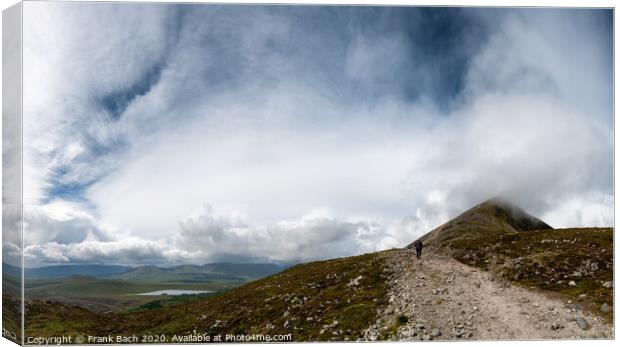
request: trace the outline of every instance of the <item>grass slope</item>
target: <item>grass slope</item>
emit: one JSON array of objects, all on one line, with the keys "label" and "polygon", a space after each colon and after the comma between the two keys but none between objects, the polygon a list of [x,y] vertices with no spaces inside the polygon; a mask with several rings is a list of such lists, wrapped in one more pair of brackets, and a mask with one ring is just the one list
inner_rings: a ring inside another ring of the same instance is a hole
[{"label": "grass slope", "polygon": [[8,333],[2,336],[12,341],[17,343],[21,343],[21,300],[17,297],[13,295],[3,293],[2,300],[2,328],[10,333]]},{"label": "grass slope", "polygon": [[96,314],[80,308],[50,302],[36,301],[29,303],[26,315],[27,325],[26,336],[76,335],[81,334],[99,335],[116,334],[186,334],[194,332],[201,334],[292,334],[293,341],[326,340],[354,340],[361,337],[362,331],[375,321],[378,308],[386,305],[387,277],[382,253],[374,253],[360,256],[301,264],[275,275],[255,281],[210,298],[142,312],[111,314]]},{"label": "grass slope", "polygon": [[[132,269],[133,267],[113,265],[85,264],[75,264],[73,265],[60,265],[40,267],[25,268],[24,272],[26,280],[50,279],[55,279],[68,277],[76,275],[95,277],[99,278],[110,277]],[[6,263],[2,263],[3,273],[12,277],[17,278],[21,277],[21,268]]]},{"label": "grass slope", "polygon": [[[466,264],[490,271],[505,279],[527,286],[558,293],[567,300],[571,301],[607,318],[612,319],[613,295],[613,288],[607,288],[602,284],[613,279],[613,228],[570,228],[487,235],[473,238],[455,240],[447,245],[456,259]],[[610,312],[600,312],[600,305],[606,303],[610,306]]]}]

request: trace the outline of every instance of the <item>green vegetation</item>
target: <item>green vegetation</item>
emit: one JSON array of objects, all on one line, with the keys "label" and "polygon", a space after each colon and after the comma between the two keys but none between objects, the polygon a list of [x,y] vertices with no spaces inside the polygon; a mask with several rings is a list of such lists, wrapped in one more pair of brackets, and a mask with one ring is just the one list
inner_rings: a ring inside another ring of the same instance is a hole
[{"label": "green vegetation", "polygon": [[10,332],[10,333],[4,335],[4,337],[13,341],[17,343],[21,343],[20,339],[21,321],[21,301],[16,296],[9,294],[3,293],[2,300],[2,328]]},{"label": "green vegetation", "polygon": [[599,307],[606,302],[611,309],[613,302],[613,288],[607,288],[602,284],[613,279],[613,228],[586,228],[554,229],[538,219],[529,215],[524,211],[501,200],[494,199],[478,205],[423,236],[422,240],[430,247],[447,254],[464,263],[491,272],[504,279],[535,289],[542,290],[551,295],[555,295],[609,319],[613,316],[612,310],[601,312]]},{"label": "green vegetation", "polygon": [[384,331],[382,333],[380,337],[380,340],[386,340],[393,336],[396,336],[399,328],[402,326],[406,325],[409,321],[409,317],[408,317],[404,315],[399,315],[389,327]]},{"label": "green vegetation", "polygon": [[[76,305],[98,312],[118,312],[139,307],[148,307],[148,302],[159,301],[157,297],[139,295],[135,294],[170,289],[207,290],[219,292],[231,289],[239,285],[237,282],[215,281],[207,283],[178,283],[170,282],[161,284],[133,282],[115,279],[101,279],[83,276],[73,276],[64,279],[42,280],[29,280],[25,281],[26,297],[27,301],[34,300],[56,301],[67,304]],[[165,305],[182,302],[178,300],[168,300]],[[151,306],[157,306],[154,302]]]},{"label": "green vegetation", "polygon": [[554,292],[569,300],[610,319],[612,318],[612,312],[599,312],[599,306],[604,303],[613,306],[613,288],[606,288],[602,284],[613,279],[613,228],[572,228],[570,229],[558,229],[487,235],[474,238],[465,238],[453,241],[447,245],[456,259],[466,264],[490,271],[505,279],[519,283],[526,286]]},{"label": "green vegetation", "polygon": [[[21,320],[21,302],[20,297],[21,285],[18,278],[13,278],[3,273],[2,280],[2,328],[12,333],[5,334],[5,337],[21,344],[20,338]],[[15,339],[11,334],[15,334]]]},{"label": "green vegetation", "polygon": [[252,282],[219,295],[176,305],[135,312],[98,314],[76,307],[51,302],[37,301],[29,303],[26,316],[27,336],[48,336],[62,334],[74,335],[81,334],[99,335],[116,334],[164,334],[168,335],[196,333],[201,334],[292,334],[293,341],[326,340],[353,340],[361,337],[363,331],[376,320],[377,310],[386,304],[387,286],[383,253],[374,253],[359,256],[302,264],[275,275]]},{"label": "green vegetation", "polygon": [[186,295],[168,296],[163,299],[156,300],[150,301],[146,303],[136,307],[131,308],[126,312],[140,312],[159,308],[169,306],[185,303],[192,301],[201,300],[211,296],[216,295],[216,293],[210,293],[208,294]]},{"label": "green vegetation", "polygon": [[538,219],[529,215],[524,211],[519,208],[499,199],[493,199],[478,205],[465,212],[428,233],[421,238],[427,246],[431,244],[440,248],[447,246],[451,242],[458,240],[468,240],[474,242],[480,238],[496,236],[523,231],[540,230],[548,230],[552,229],[549,225]]},{"label": "green vegetation", "polygon": [[[202,266],[186,265],[167,268],[152,266],[143,266],[134,268],[109,265],[74,265],[52,266],[26,269],[25,296],[27,301],[38,300],[58,302],[70,305],[75,305],[97,312],[121,312],[125,310],[139,311],[186,302],[187,297],[169,297],[159,301],[158,297],[135,295],[141,293],[168,289],[193,290],[220,292],[232,289],[249,281],[280,271],[283,267],[273,264],[219,263],[211,263]],[[3,263],[3,291],[18,296],[21,290],[18,278],[21,274],[20,268]],[[73,274],[63,278],[62,272]]]}]

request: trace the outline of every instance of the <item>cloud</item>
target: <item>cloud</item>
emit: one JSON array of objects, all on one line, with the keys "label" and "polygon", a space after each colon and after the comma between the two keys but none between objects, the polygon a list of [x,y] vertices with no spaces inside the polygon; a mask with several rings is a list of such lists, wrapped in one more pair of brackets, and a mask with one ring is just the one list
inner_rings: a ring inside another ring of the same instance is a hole
[{"label": "cloud", "polygon": [[97,241],[84,241],[79,243],[63,244],[52,242],[41,245],[28,246],[24,248],[24,261],[27,266],[33,266],[60,263],[85,263],[142,265],[149,264],[173,264],[186,259],[184,253],[174,250],[160,243],[127,236],[121,240],[105,242]]},{"label": "cloud", "polygon": [[[95,217],[77,203],[59,200],[48,203],[37,207],[31,206],[24,210],[23,256],[25,267],[41,266],[52,264],[75,263],[95,263],[141,265],[148,264],[169,264],[186,263],[192,261],[191,255],[186,252],[178,251],[165,239],[154,241],[135,236],[126,230],[120,230],[105,223]],[[3,261],[13,264],[21,264],[21,258],[19,233],[11,234],[17,237],[3,242]],[[16,223],[21,220],[18,214],[13,219]]]},{"label": "cloud", "polygon": [[24,29],[24,80],[34,82],[24,84],[24,199],[28,205],[59,197],[77,199],[81,191],[116,166],[119,153],[125,143],[123,137],[128,134],[127,125],[114,123],[115,112],[107,106],[128,97],[136,102],[143,93],[132,92],[165,58],[174,39],[171,29],[174,23],[175,10],[164,6],[132,5],[132,11],[114,4],[82,4],[77,6],[59,3],[42,4],[34,2],[25,4]]},{"label": "cloud", "polygon": [[[445,9],[417,8],[160,5],[133,5],[129,11],[117,4],[28,3],[30,9],[45,8],[28,17],[25,36],[32,44],[24,48],[25,80],[42,82],[25,86],[24,183],[26,224],[35,231],[27,237],[28,257],[33,261],[87,261],[98,257],[133,262],[173,262],[227,259],[266,260],[285,262],[331,257],[402,246],[479,201],[502,194],[554,226],[613,225],[611,11],[599,10],[529,9]],[[185,217],[207,201],[217,207]],[[318,206],[327,207],[330,213],[306,217]]]},{"label": "cloud", "polygon": [[14,243],[10,241],[3,241],[2,254],[2,261],[11,265],[16,266],[21,266],[22,262],[22,248],[20,243]]},{"label": "cloud", "polygon": [[294,221],[283,221],[267,227],[251,227],[237,216],[220,214],[207,204],[202,211],[183,221],[177,247],[193,254],[194,259],[201,259],[205,261],[222,260],[264,261],[286,263],[330,258],[357,254],[361,251],[375,251],[375,241],[380,237],[380,226],[376,223],[364,221],[344,222],[327,216],[320,211],[308,215]]},{"label": "cloud", "polygon": [[[468,72],[460,106],[440,125],[432,130],[429,140],[429,151],[411,174],[409,185],[411,194],[427,196],[436,190],[449,197],[446,206],[453,217],[460,210],[495,195],[504,196],[536,215],[549,217],[548,223],[560,227],[596,225],[613,226],[613,204],[601,205],[598,201],[612,201],[613,148],[612,107],[609,97],[611,88],[609,31],[602,32],[599,22],[606,18],[569,11],[556,11],[541,13],[520,11],[503,17],[497,31],[473,58]],[[597,89],[596,93],[584,92],[582,85]],[[568,214],[588,215],[580,219],[570,218]],[[573,29],[575,22],[580,24],[580,30]],[[568,213],[569,204],[574,210]]]},{"label": "cloud", "polygon": [[38,208],[29,208],[24,211],[24,244],[26,246],[50,242],[56,242],[60,244],[66,244],[77,243],[89,240],[106,241],[110,240],[110,231],[106,230],[99,225],[99,221],[79,208],[70,203],[57,201]]}]

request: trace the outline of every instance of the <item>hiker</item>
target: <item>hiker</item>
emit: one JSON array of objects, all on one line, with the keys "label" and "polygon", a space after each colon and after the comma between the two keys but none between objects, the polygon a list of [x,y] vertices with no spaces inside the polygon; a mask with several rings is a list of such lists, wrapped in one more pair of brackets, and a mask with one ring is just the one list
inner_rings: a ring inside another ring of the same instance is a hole
[{"label": "hiker", "polygon": [[419,239],[414,242],[414,246],[416,251],[416,258],[419,259],[421,258],[421,256],[423,245],[422,241],[420,241]]}]

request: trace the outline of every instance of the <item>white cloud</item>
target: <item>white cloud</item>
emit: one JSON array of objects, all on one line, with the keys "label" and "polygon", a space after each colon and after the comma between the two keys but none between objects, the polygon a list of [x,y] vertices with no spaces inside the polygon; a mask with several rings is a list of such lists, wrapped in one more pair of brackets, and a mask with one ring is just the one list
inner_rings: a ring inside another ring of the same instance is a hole
[{"label": "white cloud", "polygon": [[49,174],[51,170],[66,169],[68,173],[59,178],[63,183],[68,184],[91,180],[115,165],[116,160],[93,153],[93,146],[100,148],[112,147],[124,132],[124,125],[109,122],[110,115],[98,104],[98,97],[129,87],[154,66],[162,62],[171,44],[165,39],[173,13],[162,6],[130,5],[134,7],[130,11],[113,4],[80,4],[31,2],[24,5],[24,87],[24,199],[26,204],[37,204],[46,194],[51,184]]},{"label": "white cloud", "polygon": [[21,243],[14,243],[10,241],[3,241],[2,254],[2,261],[11,265],[16,266],[21,266],[22,252],[22,247],[20,247]]},{"label": "white cloud", "polygon": [[[437,190],[449,197],[443,207],[452,217],[465,208],[496,195],[505,196],[536,216],[554,216],[549,222],[554,226],[613,226],[613,205],[611,201],[613,174],[613,142],[610,64],[606,61],[610,56],[608,36],[603,35],[595,18],[567,12],[526,15],[522,13],[503,17],[498,29],[471,62],[461,103],[441,125],[433,129],[424,157],[410,177],[410,193],[421,198]],[[432,206],[422,202],[417,209],[427,209]],[[577,195],[579,203],[570,203]],[[436,226],[443,220],[433,219]],[[569,217],[578,214],[581,218]]]},{"label": "white cloud", "polygon": [[612,207],[614,202],[613,195],[587,194],[589,195],[578,195],[567,198],[552,210],[542,216],[542,219],[557,228],[565,228],[577,226],[611,226],[610,221],[614,221],[614,212]]},{"label": "white cloud", "polygon": [[24,248],[24,261],[27,266],[34,266],[52,263],[91,263],[140,265],[149,264],[174,264],[183,260],[188,261],[186,253],[171,249],[166,245],[159,242],[148,241],[133,237],[126,237],[121,240],[104,242],[98,241],[84,241],[79,243],[61,244],[54,242],[49,242],[45,244],[28,246]]},{"label": "white cloud", "polygon": [[252,227],[237,216],[217,213],[211,206],[207,205],[202,212],[198,213],[182,222],[180,235],[177,241],[177,247],[192,254],[195,259],[207,260],[228,259],[254,261],[266,261],[287,263],[337,257],[357,254],[361,251],[376,251],[376,242],[381,236],[380,227],[377,223],[363,221],[345,222],[325,216],[318,210],[298,220],[290,221],[282,221],[274,225],[263,227]]},{"label": "white cloud", "polygon": [[[334,214],[342,218],[359,216],[383,221],[401,217],[410,208],[401,191],[400,186],[411,167],[410,157],[415,153],[416,139],[411,139],[405,125],[399,130],[399,123],[379,125],[370,121],[344,121],[339,126],[321,129],[322,125],[305,122],[294,124],[294,117],[310,117],[288,103],[273,102],[274,106],[233,106],[233,110],[222,109],[224,114],[236,113],[238,117],[233,126],[210,120],[195,122],[179,129],[178,133],[160,137],[143,155],[93,186],[88,192],[89,199],[96,204],[103,219],[139,232],[143,230],[150,237],[161,237],[177,227],[177,221],[207,200],[218,208],[228,212],[242,211],[253,224],[270,225],[284,219],[296,218],[310,210],[327,203]],[[308,90],[304,95],[311,99],[315,110],[324,111],[335,117],[339,116]],[[276,104],[278,120],[270,119]],[[131,215],[125,212],[132,208]]]},{"label": "white cloud", "polygon": [[24,209],[24,245],[27,246],[51,242],[56,242],[60,244],[66,244],[77,243],[90,240],[107,241],[111,239],[111,231],[106,230],[100,226],[100,222],[90,215],[85,212],[78,206],[66,202],[57,201],[38,207],[29,207]]}]

